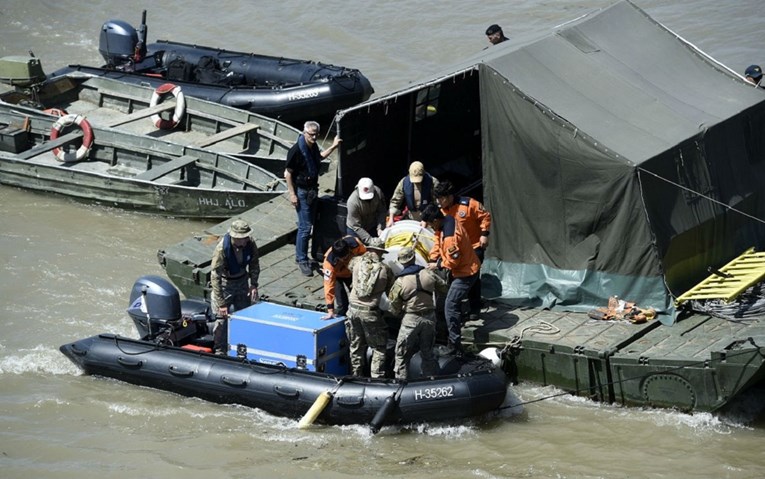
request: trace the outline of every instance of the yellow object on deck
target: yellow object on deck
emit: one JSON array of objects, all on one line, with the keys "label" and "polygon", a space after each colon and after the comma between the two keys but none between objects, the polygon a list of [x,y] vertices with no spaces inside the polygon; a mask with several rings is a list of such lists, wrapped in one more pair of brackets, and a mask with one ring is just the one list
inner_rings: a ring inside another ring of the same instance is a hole
[{"label": "yellow object on deck", "polygon": [[757,252],[751,248],[718,270],[709,270],[712,274],[688,291],[678,297],[675,302],[677,306],[688,300],[714,299],[721,299],[726,302],[731,301],[751,286],[762,280],[765,275],[765,252]]}]

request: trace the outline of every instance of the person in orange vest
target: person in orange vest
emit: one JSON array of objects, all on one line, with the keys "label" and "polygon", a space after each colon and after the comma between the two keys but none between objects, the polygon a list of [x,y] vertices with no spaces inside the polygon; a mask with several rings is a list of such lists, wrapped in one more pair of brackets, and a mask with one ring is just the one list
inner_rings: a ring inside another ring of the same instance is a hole
[{"label": "person in orange vest", "polygon": [[322,268],[323,274],[323,287],[326,301],[327,313],[322,319],[329,319],[340,316],[344,316],[347,311],[349,302],[346,290],[351,288],[352,275],[349,264],[353,257],[362,255],[368,250],[359,238],[349,235],[335,241],[325,254]]},{"label": "person in orange vest", "polygon": [[448,270],[452,278],[446,295],[445,306],[445,314],[448,332],[448,347],[447,352],[461,355],[462,351],[461,338],[461,305],[478,277],[480,269],[480,262],[464,229],[452,216],[446,215],[435,205],[427,205],[422,214],[422,219],[435,233],[434,244],[430,252],[430,260],[427,267],[431,269],[442,268]]},{"label": "person in orange vest", "polygon": [[[447,180],[438,184],[435,189],[438,204],[445,215],[451,216],[464,228],[481,265],[484,259],[485,251],[489,243],[489,237],[492,219],[491,213],[486,210],[481,202],[466,196],[456,197],[454,185]],[[469,320],[477,320],[481,309],[481,281],[479,275],[468,296],[470,311]]]}]

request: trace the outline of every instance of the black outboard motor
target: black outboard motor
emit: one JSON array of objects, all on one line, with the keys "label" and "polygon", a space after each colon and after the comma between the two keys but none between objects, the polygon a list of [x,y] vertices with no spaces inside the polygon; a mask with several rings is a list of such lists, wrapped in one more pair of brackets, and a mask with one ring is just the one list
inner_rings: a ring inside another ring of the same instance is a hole
[{"label": "black outboard motor", "polygon": [[99,39],[99,51],[107,64],[107,68],[115,68],[132,62],[138,42],[138,32],[129,24],[121,20],[110,20],[103,24]]}]

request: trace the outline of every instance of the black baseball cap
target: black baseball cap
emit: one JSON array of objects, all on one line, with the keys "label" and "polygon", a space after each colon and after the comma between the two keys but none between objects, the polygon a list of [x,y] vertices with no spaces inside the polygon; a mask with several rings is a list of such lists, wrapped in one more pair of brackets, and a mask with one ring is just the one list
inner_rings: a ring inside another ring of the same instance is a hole
[{"label": "black baseball cap", "polygon": [[502,32],[502,28],[498,25],[497,24],[493,24],[488,27],[486,31],[486,35],[492,35],[499,32]]}]

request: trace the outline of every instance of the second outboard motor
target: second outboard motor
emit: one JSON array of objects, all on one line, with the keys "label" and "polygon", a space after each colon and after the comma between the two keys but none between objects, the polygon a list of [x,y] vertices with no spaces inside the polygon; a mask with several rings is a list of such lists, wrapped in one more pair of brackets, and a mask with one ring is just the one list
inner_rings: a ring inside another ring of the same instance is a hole
[{"label": "second outboard motor", "polygon": [[122,65],[131,61],[136,51],[136,46],[138,42],[138,34],[135,28],[126,22],[119,20],[110,20],[103,24],[99,39],[99,51],[107,63],[107,67],[114,67]]},{"label": "second outboard motor", "polygon": [[179,292],[167,279],[153,275],[139,277],[134,284],[131,292],[129,306],[127,311],[142,338],[155,335],[168,327],[168,322],[181,319],[181,304]]}]

